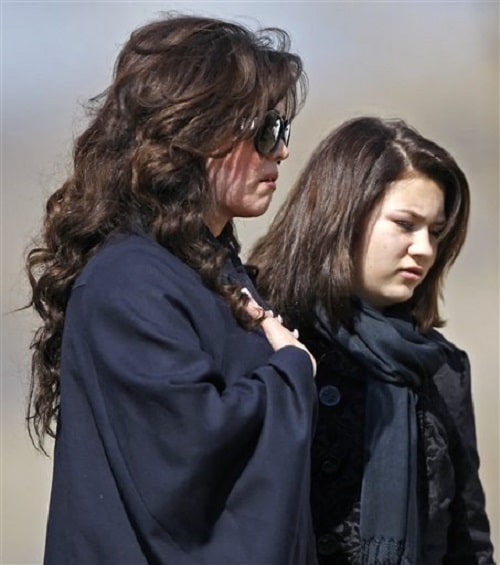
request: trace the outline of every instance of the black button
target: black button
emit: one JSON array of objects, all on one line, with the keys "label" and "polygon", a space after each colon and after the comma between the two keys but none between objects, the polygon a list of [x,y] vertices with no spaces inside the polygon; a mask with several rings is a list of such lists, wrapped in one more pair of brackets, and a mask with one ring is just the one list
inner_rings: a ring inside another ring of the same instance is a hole
[{"label": "black button", "polygon": [[319,399],[322,404],[328,406],[335,406],[340,402],[341,396],[339,389],[335,386],[331,385],[326,385],[319,390]]},{"label": "black button", "polygon": [[340,546],[338,540],[334,534],[324,534],[318,538],[317,543],[317,550],[320,555],[332,555],[336,553],[340,550]]}]

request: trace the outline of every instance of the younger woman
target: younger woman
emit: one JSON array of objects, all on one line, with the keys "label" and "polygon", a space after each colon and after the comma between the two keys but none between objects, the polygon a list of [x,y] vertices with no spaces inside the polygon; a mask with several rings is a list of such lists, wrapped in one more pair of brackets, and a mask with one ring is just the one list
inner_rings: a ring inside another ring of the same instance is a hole
[{"label": "younger woman", "polygon": [[331,133],[316,149],[267,233],[255,246],[249,262],[258,268],[258,288],[291,326],[300,328],[300,335],[318,361],[317,385],[320,410],[312,454],[312,506],[318,556],[321,564],[410,564],[429,565],[492,564],[493,560],[483,491],[480,485],[468,356],[434,329],[443,325],[438,306],[445,275],[464,244],[469,212],[469,189],[465,175],[448,152],[399,120],[360,117],[347,122]]}]

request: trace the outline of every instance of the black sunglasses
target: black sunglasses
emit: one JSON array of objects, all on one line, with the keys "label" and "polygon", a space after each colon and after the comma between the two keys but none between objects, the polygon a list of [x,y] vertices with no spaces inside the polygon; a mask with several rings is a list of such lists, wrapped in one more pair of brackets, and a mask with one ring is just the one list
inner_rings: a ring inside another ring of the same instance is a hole
[{"label": "black sunglasses", "polygon": [[256,150],[263,156],[267,157],[275,151],[281,139],[283,140],[286,146],[288,146],[290,135],[291,125],[289,121],[282,118],[276,110],[269,110],[266,114],[262,123],[255,136],[254,141]]}]

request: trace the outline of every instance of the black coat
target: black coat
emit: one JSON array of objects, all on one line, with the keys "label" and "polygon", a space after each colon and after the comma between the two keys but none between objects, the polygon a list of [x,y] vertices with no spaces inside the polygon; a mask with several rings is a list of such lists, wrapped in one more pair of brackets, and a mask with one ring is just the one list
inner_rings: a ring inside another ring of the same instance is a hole
[{"label": "black coat", "polygon": [[[420,438],[425,434],[432,456],[430,461],[423,461],[423,453],[420,449],[418,493],[422,532],[421,545],[422,565],[489,565],[494,563],[484,496],[478,473],[479,461],[476,444],[475,425],[471,395],[469,362],[465,353],[452,346],[447,355],[448,361],[437,373],[432,381],[425,383],[420,395],[418,408]],[[356,361],[338,346],[325,346],[312,334],[305,340],[319,362],[316,380],[319,400],[319,417],[312,453],[312,508],[318,555],[320,564],[338,565],[360,563],[360,549],[359,527],[361,486],[363,477],[366,374]],[[431,465],[436,470],[434,482],[426,479],[426,466]],[[425,424],[431,417],[436,425],[431,427]],[[444,339],[438,332],[434,332],[436,339]]]},{"label": "black coat", "polygon": [[[110,242],[89,262],[73,286],[66,314],[62,348],[61,401],[54,460],[54,471],[45,550],[45,565],[207,564],[270,565],[306,564],[315,560],[309,501],[309,454],[317,400],[309,355],[295,347],[286,347],[274,353],[261,330],[245,331],[237,323],[226,303],[202,284],[199,275],[150,238],[130,234]],[[236,257],[227,274],[250,285]]]}]

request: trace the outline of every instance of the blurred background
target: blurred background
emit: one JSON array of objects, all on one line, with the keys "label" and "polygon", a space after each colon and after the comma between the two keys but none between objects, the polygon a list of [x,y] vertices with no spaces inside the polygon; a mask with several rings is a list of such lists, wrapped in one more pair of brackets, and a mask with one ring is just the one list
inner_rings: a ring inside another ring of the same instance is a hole
[{"label": "blurred background", "polygon": [[473,372],[473,388],[482,476],[498,558],[499,546],[499,49],[499,3],[495,1],[345,1],[179,2],[111,2],[1,1],[2,64],[1,133],[1,511],[0,563],[5,564],[41,564],[52,460],[37,453],[31,445],[23,423],[30,362],[29,343],[38,322],[29,310],[15,311],[28,301],[28,290],[23,271],[23,253],[39,230],[45,199],[65,179],[73,140],[85,125],[84,103],[107,86],[117,52],[134,28],[157,17],[161,11],[176,10],[232,19],[251,26],[279,26],[291,32],[294,50],[302,56],[310,81],[310,92],[305,108],[293,124],[290,159],[282,164],[279,187],[270,210],[261,218],[237,222],[244,253],[263,231],[312,150],[327,133],[345,119],[364,114],[403,118],[449,150],[466,172],[472,189],[472,214],[468,242],[447,280],[444,309],[448,324],[443,333],[470,354]]}]

